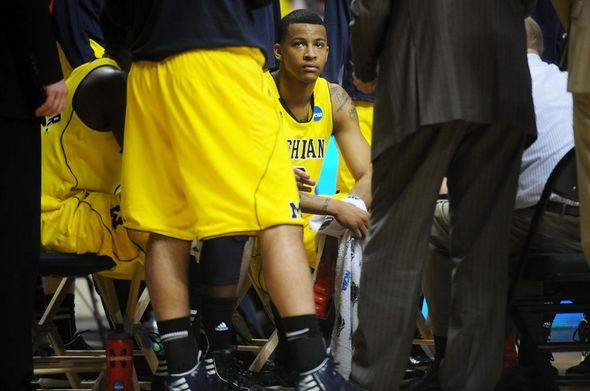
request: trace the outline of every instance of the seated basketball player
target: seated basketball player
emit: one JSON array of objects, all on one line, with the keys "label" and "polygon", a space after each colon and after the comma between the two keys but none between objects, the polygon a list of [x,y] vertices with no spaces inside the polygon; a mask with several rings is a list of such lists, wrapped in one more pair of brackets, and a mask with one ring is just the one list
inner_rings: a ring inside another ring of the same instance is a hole
[{"label": "seated basketball player", "polygon": [[[100,5],[94,3],[90,0],[82,0],[73,2],[54,2],[51,8],[52,22],[60,62],[65,80],[69,77],[73,68],[100,57],[104,51],[102,34],[99,24],[98,15],[94,12]],[[75,287],[73,283],[71,290],[66,296],[59,308],[53,320],[59,334],[64,342],[69,344],[68,348],[81,349],[87,347],[81,335],[76,334],[74,299]],[[49,303],[61,280],[54,277],[41,277],[43,292],[46,296],[45,301],[37,303],[43,308],[36,308],[39,312],[44,311],[44,303]]]},{"label": "seated basketball player", "polygon": [[305,220],[304,240],[311,268],[315,267],[316,257],[314,240],[315,232],[309,229],[308,223],[313,214],[332,215],[340,223],[358,237],[364,237],[368,230],[368,213],[350,204],[337,199],[315,195],[314,185],[319,179],[329,139],[334,135],[340,151],[355,181],[349,193],[362,199],[367,207],[370,207],[371,198],[370,191],[371,167],[369,146],[360,130],[356,109],[351,99],[341,86],[329,82],[320,76],[326,63],[328,52],[326,30],[322,20],[316,13],[304,9],[294,11],[283,18],[280,23],[278,41],[274,46],[274,53],[280,65],[278,70],[270,74],[274,88],[273,92],[286,136],[291,160],[293,166],[306,172],[309,183],[307,191],[300,191],[301,202],[300,206]]},{"label": "seated basketball player", "polygon": [[[279,70],[268,74],[277,110],[280,116],[291,160],[299,186],[301,201],[300,205],[304,219],[304,241],[309,264],[312,269],[316,266],[315,232],[308,227],[312,215],[331,215],[343,226],[347,228],[357,237],[362,238],[367,234],[369,213],[351,204],[335,198],[315,195],[315,184],[319,179],[329,139],[333,134],[345,161],[354,179],[350,194],[363,200],[368,209],[371,203],[370,192],[371,169],[370,149],[360,130],[356,111],[352,101],[343,88],[320,77],[327,60],[328,52],[326,29],[321,18],[315,13],[302,9],[286,15],[279,23],[278,41],[274,46],[274,53],[279,63]],[[252,261],[251,274],[256,284],[263,285],[257,253]],[[278,359],[282,365],[286,362],[282,358],[285,337],[278,323],[280,341]]]},{"label": "seated basketball player", "polygon": [[129,66],[129,59],[120,42],[113,38],[108,42],[104,57],[78,67],[67,80],[70,91],[65,109],[60,113],[46,119],[46,124],[41,127],[43,160],[42,165],[42,224],[41,241],[44,249],[71,253],[94,253],[110,256],[118,265],[108,276],[128,278],[130,268],[137,261],[143,260],[146,235],[125,229],[122,225],[118,195],[121,169],[122,138],[124,125],[126,70]]},{"label": "seated basketball player", "polygon": [[[147,234],[124,229],[120,215],[119,187],[121,170],[121,150],[125,108],[126,71],[129,67],[129,58],[124,44],[110,26],[105,25],[105,35],[110,34],[106,53],[103,57],[77,67],[66,80],[69,90],[68,98],[63,111],[46,119],[45,124],[41,126],[42,154],[41,241],[43,250],[70,253],[93,253],[109,256],[117,264],[113,269],[100,273],[107,277],[129,280],[138,264],[143,262],[147,240]],[[58,311],[55,322],[60,334],[67,344],[75,333],[74,293],[73,288]],[[43,284],[46,295],[53,293],[56,287],[54,278],[44,278]],[[59,379],[41,378],[39,382],[42,387],[59,387]],[[78,336],[67,347],[74,349],[82,349],[87,347],[82,337]],[[124,281],[116,285],[128,286],[128,282]]]}]

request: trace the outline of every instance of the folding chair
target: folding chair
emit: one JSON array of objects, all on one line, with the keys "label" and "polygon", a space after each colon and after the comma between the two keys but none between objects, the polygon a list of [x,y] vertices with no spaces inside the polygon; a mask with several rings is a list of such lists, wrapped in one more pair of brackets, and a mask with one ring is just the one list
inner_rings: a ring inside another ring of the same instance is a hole
[{"label": "folding chair", "polygon": [[[569,351],[582,351],[590,349],[590,342],[557,342],[535,341],[528,326],[523,317],[524,313],[573,313],[590,311],[590,270],[583,253],[533,253],[530,248],[551,197],[554,194],[571,201],[578,201],[575,153],[573,147],[560,161],[551,174],[545,185],[540,199],[535,209],[524,243],[511,279],[508,297],[508,307],[509,313],[516,326],[522,346],[529,348],[536,352]],[[543,364],[542,358],[535,354],[534,365],[541,374],[546,377],[544,381],[560,384],[590,384],[590,377],[559,376],[555,378],[541,369]],[[524,296],[518,293],[519,283],[524,280],[541,281],[544,286],[543,294],[535,296]],[[562,304],[562,300],[572,300],[575,304]],[[575,289],[581,285],[586,289]]]},{"label": "folding chair", "polygon": [[[62,278],[58,288],[40,320],[33,329],[33,352],[36,351],[43,337],[47,336],[55,354],[43,357],[34,355],[34,372],[35,376],[60,373],[64,373],[72,388],[83,388],[78,373],[100,373],[94,385],[96,389],[100,388],[105,366],[105,349],[99,349],[88,351],[67,351],[60,337],[52,320],[67,293],[77,277],[92,275],[103,300],[106,314],[110,319],[112,324],[123,324],[126,331],[133,335],[140,349],[133,355],[144,355],[153,373],[157,367],[157,359],[146,334],[142,327],[138,326],[139,321],[149,302],[149,296],[146,289],[138,299],[140,282],[143,278],[143,267],[138,266],[131,281],[131,285],[126,312],[129,316],[124,317],[118,303],[112,279],[101,276],[99,272],[108,270],[114,267],[115,263],[110,257],[93,254],[41,253],[40,262],[40,276],[57,276]],[[134,380],[135,389],[139,391],[139,385],[136,376]]]},{"label": "folding chair", "polygon": [[115,263],[110,257],[89,254],[42,253],[40,259],[40,276],[57,276],[61,278],[58,288],[39,321],[33,329],[33,352],[36,352],[43,337],[47,338],[55,354],[48,357],[34,356],[34,375],[43,375],[64,373],[73,389],[82,387],[78,373],[101,372],[104,368],[105,356],[86,356],[68,353],[53,321],[55,315],[66,295],[77,277],[90,275],[114,267]]}]

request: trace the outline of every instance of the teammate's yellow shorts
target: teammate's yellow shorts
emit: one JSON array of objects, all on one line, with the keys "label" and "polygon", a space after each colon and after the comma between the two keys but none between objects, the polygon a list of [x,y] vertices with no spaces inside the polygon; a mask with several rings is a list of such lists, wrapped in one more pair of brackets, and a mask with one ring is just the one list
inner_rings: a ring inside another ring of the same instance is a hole
[{"label": "teammate's yellow shorts", "polygon": [[143,264],[148,237],[147,233],[128,230],[123,226],[120,214],[120,201],[118,195],[94,192],[81,192],[77,195],[63,201],[60,208],[52,211],[44,211],[41,215],[41,242],[43,250],[77,254],[94,253],[111,257],[116,262],[116,268],[100,273],[108,277],[120,279],[130,279],[138,263]]},{"label": "teammate's yellow shorts", "polygon": [[186,240],[201,239],[232,235],[250,235],[269,227],[282,224],[302,224],[299,209],[299,198],[284,136],[281,131],[278,115],[273,106],[271,90],[262,71],[264,59],[260,50],[252,48],[225,48],[210,50],[194,50],[170,57],[160,62],[141,61],[132,65],[128,80],[127,107],[122,176],[124,221],[128,227]]},{"label": "teammate's yellow shorts", "polygon": [[[365,139],[369,145],[371,145],[373,116],[373,102],[361,101],[353,101],[358,115],[360,129]],[[338,192],[349,193],[352,188],[355,184],[355,180],[348,168],[340,152],[339,153],[339,158],[337,175],[336,188]]]}]

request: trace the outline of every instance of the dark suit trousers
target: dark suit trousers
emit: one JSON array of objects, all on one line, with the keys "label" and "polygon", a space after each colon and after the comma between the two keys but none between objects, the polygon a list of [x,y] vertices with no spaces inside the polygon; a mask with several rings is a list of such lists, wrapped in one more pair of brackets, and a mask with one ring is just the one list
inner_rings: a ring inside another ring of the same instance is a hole
[{"label": "dark suit trousers", "polygon": [[40,156],[40,127],[36,119],[24,120],[7,119],[0,117],[0,129],[4,146],[0,155],[0,164],[2,175],[0,214],[4,229],[0,239],[2,258],[0,262],[0,295],[2,301],[3,348],[8,355],[0,374],[0,389],[13,391],[30,390],[30,380],[32,373],[31,331],[33,314],[33,303],[39,256],[40,236]]},{"label": "dark suit trousers", "polygon": [[416,322],[423,267],[426,257],[435,204],[443,177],[447,176],[452,215],[450,243],[451,260],[457,266],[452,283],[452,306],[446,357],[441,368],[441,381],[445,390],[492,390],[501,370],[504,337],[508,255],[508,236],[524,140],[523,133],[498,126],[468,124],[464,122],[454,122],[435,127],[423,128],[389,149],[374,161],[373,178],[373,199],[370,229],[365,247],[358,307],[359,325],[353,341],[355,347],[351,378],[371,391],[397,390],[406,368]]}]

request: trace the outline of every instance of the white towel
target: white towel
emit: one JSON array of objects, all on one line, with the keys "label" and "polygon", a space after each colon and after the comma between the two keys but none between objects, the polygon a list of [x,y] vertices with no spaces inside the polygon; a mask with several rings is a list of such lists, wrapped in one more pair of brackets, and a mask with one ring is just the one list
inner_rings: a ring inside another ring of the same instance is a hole
[{"label": "white towel", "polygon": [[[321,259],[326,234],[338,238],[338,255],[336,267],[335,290],[334,299],[336,310],[336,319],[333,330],[330,348],[336,364],[336,368],[341,375],[348,379],[350,374],[353,350],[352,343],[352,336],[358,326],[357,302],[362,262],[362,239],[355,238],[350,231],[340,225],[333,216],[325,216],[315,215],[310,222],[310,228],[317,230],[316,239],[318,246],[318,260]],[[363,201],[356,197],[350,196],[341,200],[350,203],[366,211],[367,209]]]}]

